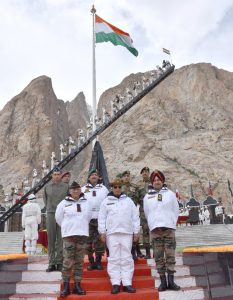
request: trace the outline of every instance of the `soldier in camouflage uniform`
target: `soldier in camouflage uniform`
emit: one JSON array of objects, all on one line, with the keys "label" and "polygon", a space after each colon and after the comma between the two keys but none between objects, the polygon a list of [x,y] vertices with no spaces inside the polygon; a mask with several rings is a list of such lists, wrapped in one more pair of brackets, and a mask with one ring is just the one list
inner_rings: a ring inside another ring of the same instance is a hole
[{"label": "soldier in camouflage uniform", "polygon": [[[149,191],[145,196],[143,201],[144,203],[144,210],[151,233],[152,243],[157,270],[160,276],[161,283],[157,290],[164,291],[167,289],[174,290],[178,290],[181,288],[174,283],[175,263],[175,252],[176,244],[175,233],[176,225],[179,213],[179,206],[175,194],[164,185],[165,177],[163,173],[157,170],[151,173],[151,180],[154,190]],[[168,275],[166,279],[166,271]]]},{"label": "soldier in camouflage uniform", "polygon": [[[126,170],[128,171],[124,171],[121,175],[122,185],[122,192],[130,198],[131,198],[136,206],[138,206],[140,201],[140,192],[138,186],[135,184],[131,183],[130,171]],[[134,260],[137,260],[139,256],[139,258],[143,258],[144,256],[141,252],[139,242],[134,242],[132,248],[132,256]]]},{"label": "soldier in camouflage uniform", "polygon": [[62,298],[70,294],[70,289],[69,285],[72,269],[74,273],[74,287],[73,294],[84,295],[87,293],[81,288],[80,283],[82,278],[84,257],[86,249],[87,238],[89,234],[89,223],[92,214],[91,205],[84,197],[84,195],[81,191],[81,187],[77,182],[73,182],[70,186],[69,191],[70,195],[60,202],[56,210],[55,217],[57,222],[61,228],[62,235],[63,241],[63,261],[62,276],[64,284],[64,287],[60,295]]},{"label": "soldier in camouflage uniform", "polygon": [[139,204],[140,222],[142,228],[143,234],[143,245],[146,251],[146,255],[145,257],[146,259],[150,259],[151,258],[150,249],[150,234],[149,229],[145,215],[143,207],[143,200],[144,196],[148,193],[149,187],[151,185],[150,178],[150,171],[148,167],[143,167],[140,173],[142,176],[142,180],[137,184],[139,187],[140,196],[140,200]]}]

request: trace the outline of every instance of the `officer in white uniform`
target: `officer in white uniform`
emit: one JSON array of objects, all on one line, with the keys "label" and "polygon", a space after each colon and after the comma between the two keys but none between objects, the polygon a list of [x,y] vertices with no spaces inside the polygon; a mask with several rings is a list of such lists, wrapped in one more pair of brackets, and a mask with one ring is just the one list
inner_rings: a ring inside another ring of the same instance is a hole
[{"label": "officer in white uniform", "polygon": [[23,206],[22,219],[22,227],[25,228],[25,246],[26,246],[25,250],[28,255],[34,255],[36,252],[36,246],[38,238],[38,226],[41,222],[41,210],[39,205],[36,201],[36,197],[34,194],[30,194],[28,198],[28,202]]},{"label": "officer in white uniform", "polygon": [[[85,195],[85,198],[91,203],[92,209],[92,215],[89,226],[89,237],[87,241],[87,251],[89,262],[87,269],[90,271],[94,269],[102,270],[103,268],[101,263],[101,259],[104,254],[105,250],[105,244],[100,240],[98,230],[98,215],[101,203],[107,196],[109,192],[107,188],[103,184],[99,183],[100,178],[97,169],[92,169],[89,174],[89,178],[87,184],[82,187],[82,191]],[[95,261],[93,255],[94,251],[96,260]]]},{"label": "officer in white uniform", "polygon": [[131,251],[133,241],[137,241],[139,236],[140,224],[139,213],[132,199],[131,199],[121,192],[122,184],[121,179],[116,179],[111,184],[112,190],[108,195],[101,205],[98,218],[98,228],[102,241],[106,241],[107,246],[109,250],[108,264],[107,269],[112,285],[111,293],[116,294],[120,292],[120,284],[123,283],[123,291],[130,293],[135,293],[136,291],[132,286],[132,280],[134,269],[134,262],[132,258]]}]

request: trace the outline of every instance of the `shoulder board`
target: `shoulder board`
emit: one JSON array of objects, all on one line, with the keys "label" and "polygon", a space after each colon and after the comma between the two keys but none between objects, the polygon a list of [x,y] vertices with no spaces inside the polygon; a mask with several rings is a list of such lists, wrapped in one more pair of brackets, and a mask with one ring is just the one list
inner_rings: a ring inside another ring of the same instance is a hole
[{"label": "shoulder board", "polygon": [[66,207],[72,206],[72,203],[67,203],[69,204],[65,204],[65,208]]},{"label": "shoulder board", "polygon": [[110,203],[105,204],[107,205],[115,205],[117,203],[112,203],[114,202]]}]

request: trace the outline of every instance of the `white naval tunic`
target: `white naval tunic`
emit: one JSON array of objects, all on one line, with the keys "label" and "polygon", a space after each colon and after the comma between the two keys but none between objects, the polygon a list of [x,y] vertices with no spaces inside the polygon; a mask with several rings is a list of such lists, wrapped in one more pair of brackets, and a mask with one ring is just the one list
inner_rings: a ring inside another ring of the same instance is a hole
[{"label": "white naval tunic", "polygon": [[84,193],[86,199],[91,202],[92,210],[92,214],[91,219],[97,219],[101,203],[107,196],[109,192],[107,188],[102,184],[97,184],[96,186],[92,186],[89,182],[88,184],[82,187],[82,193]]},{"label": "white naval tunic", "polygon": [[106,234],[106,241],[109,251],[108,264],[107,269],[112,285],[118,285],[122,282],[123,286],[132,285],[132,280],[134,269],[134,264],[131,253],[133,238],[133,233],[138,234],[140,227],[139,213],[134,203],[130,198],[123,194],[118,198],[113,195],[111,192],[106,199],[102,202],[99,213],[98,220],[98,231],[102,234]]}]

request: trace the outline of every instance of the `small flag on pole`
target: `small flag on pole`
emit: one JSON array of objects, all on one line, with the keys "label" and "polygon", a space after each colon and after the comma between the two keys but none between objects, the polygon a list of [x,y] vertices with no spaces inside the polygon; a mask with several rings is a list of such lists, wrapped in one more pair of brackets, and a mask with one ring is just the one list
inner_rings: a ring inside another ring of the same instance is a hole
[{"label": "small flag on pole", "polygon": [[170,55],[170,50],[163,48],[163,52],[169,55]]},{"label": "small flag on pole", "polygon": [[95,15],[95,25],[96,39],[96,43],[107,42],[109,41],[115,45],[120,45],[126,47],[133,55],[138,56],[138,52],[134,46],[133,41],[128,33],[125,32],[111,24],[101,18],[97,15]]}]

